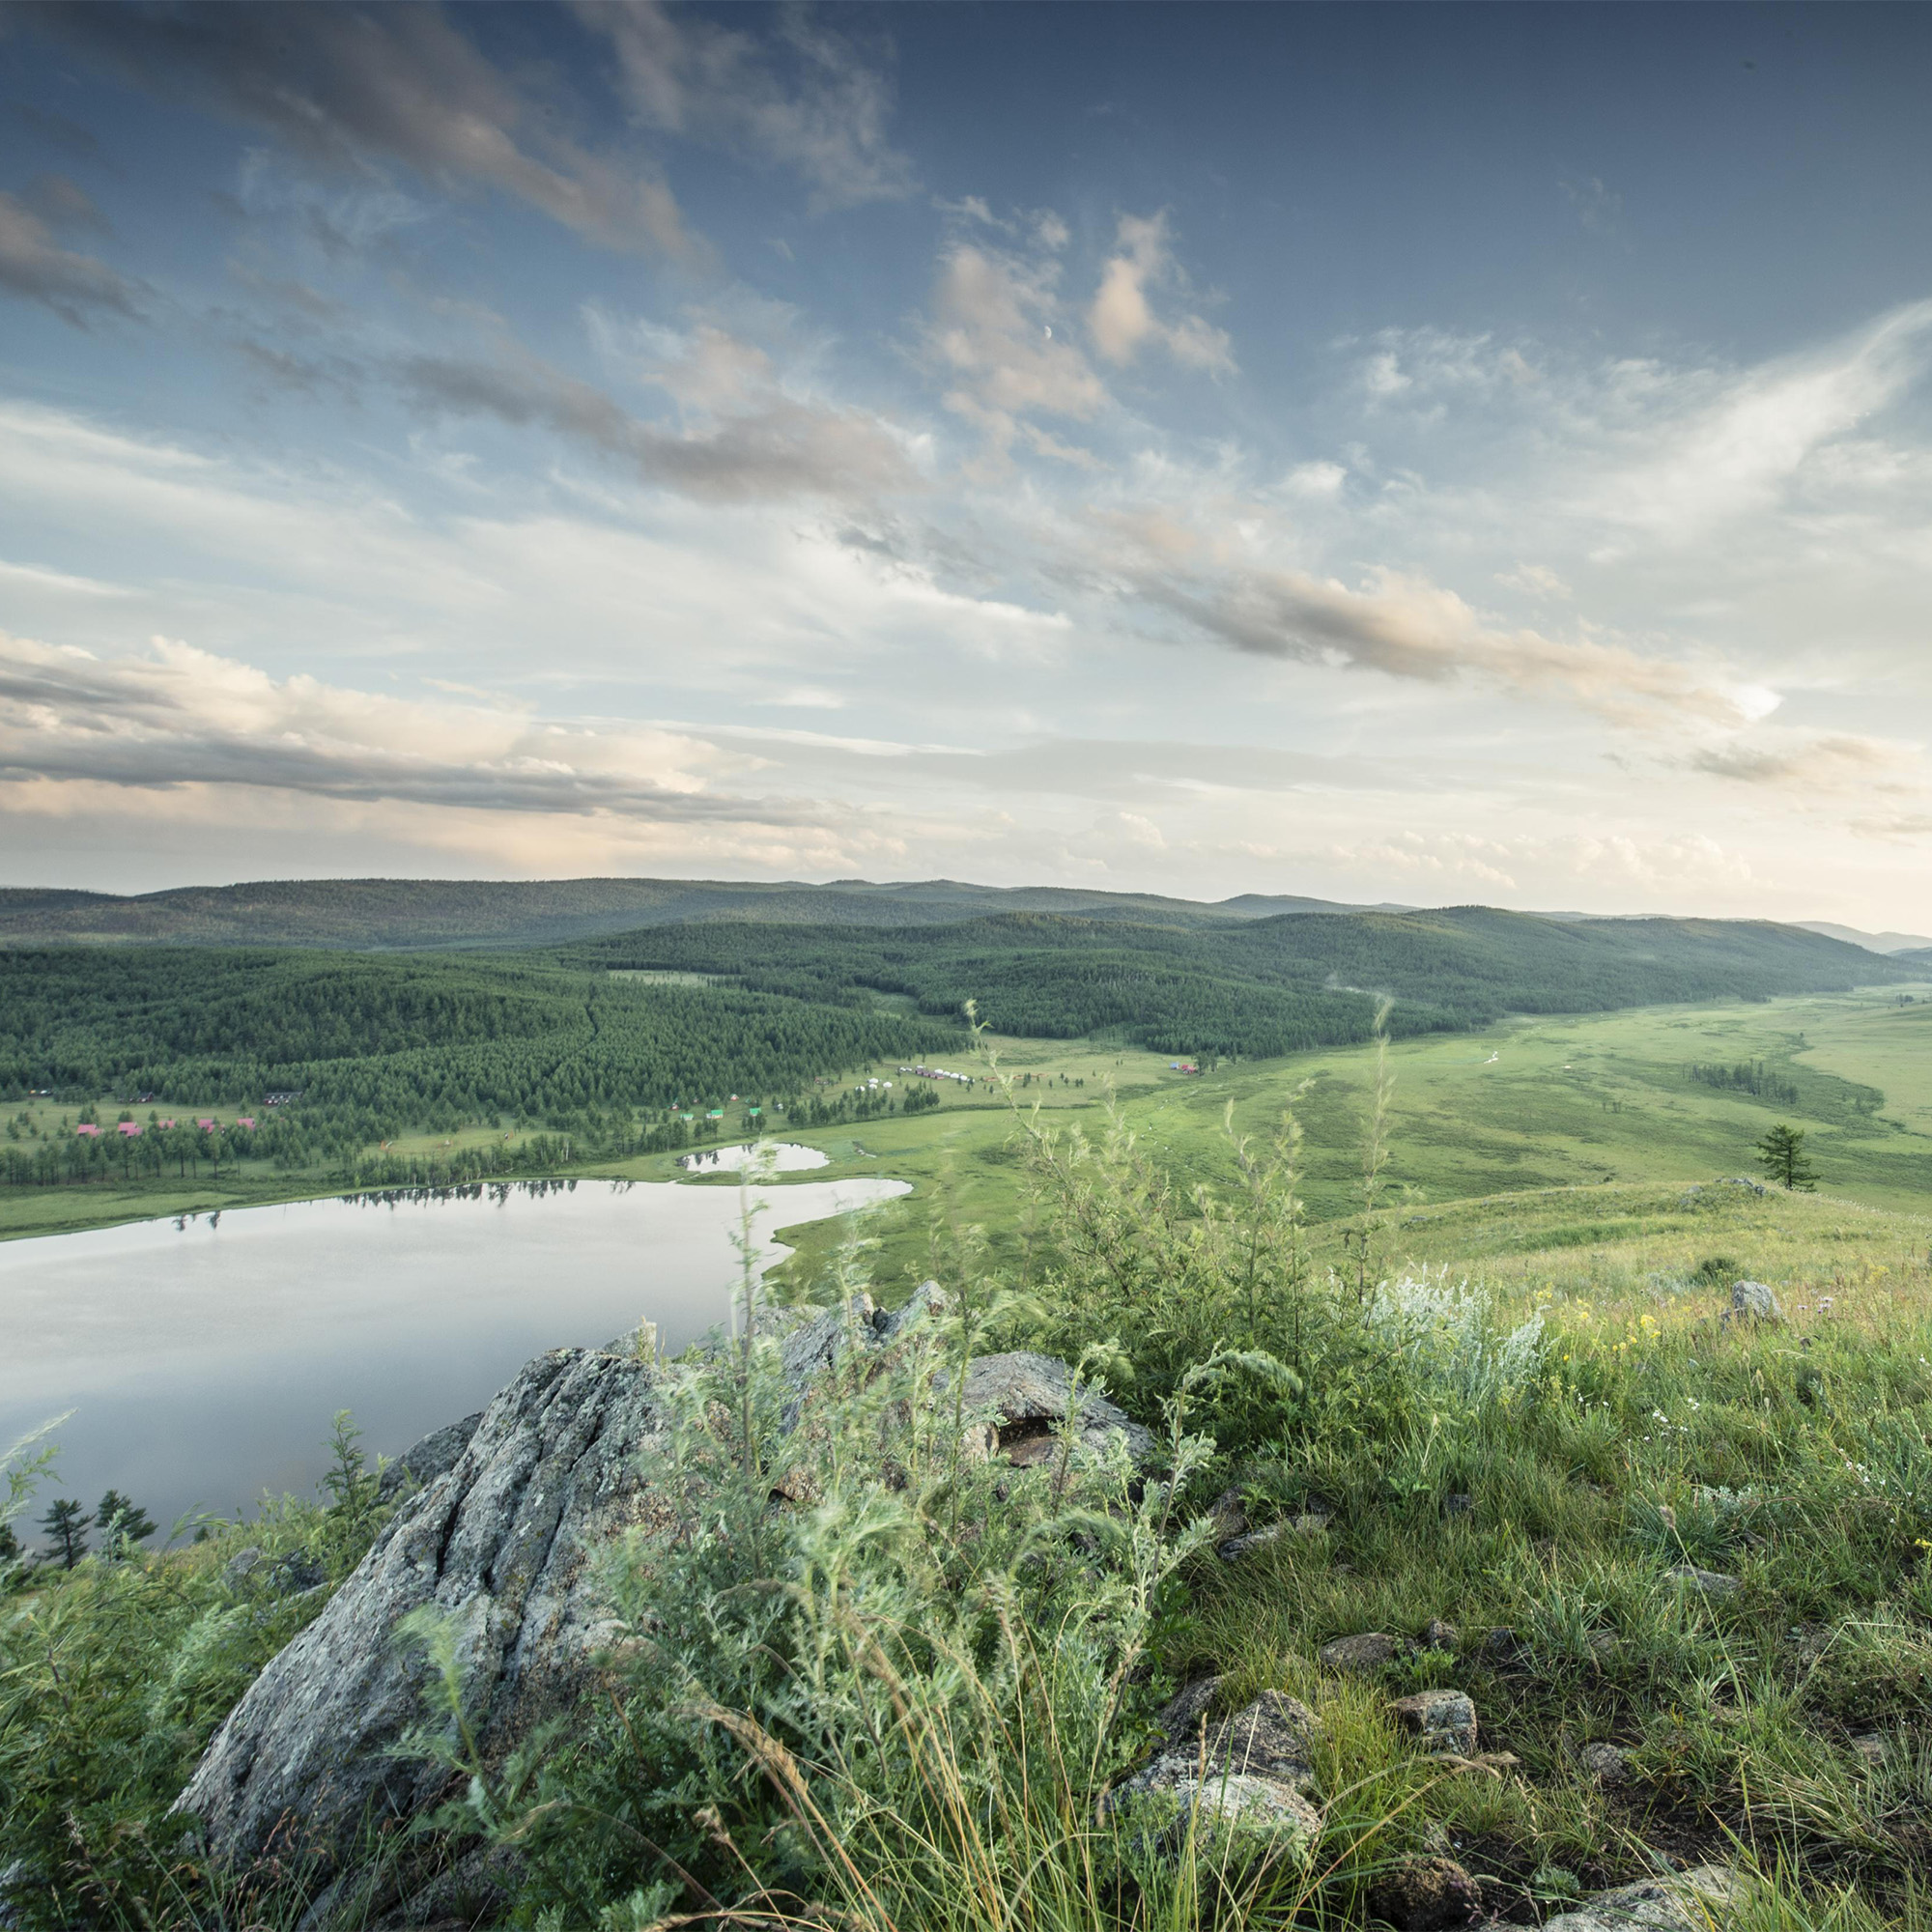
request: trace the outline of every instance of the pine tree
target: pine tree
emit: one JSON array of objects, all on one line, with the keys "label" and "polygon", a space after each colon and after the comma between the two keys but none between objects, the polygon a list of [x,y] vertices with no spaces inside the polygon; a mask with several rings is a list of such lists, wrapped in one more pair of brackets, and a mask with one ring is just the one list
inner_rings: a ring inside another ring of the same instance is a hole
[{"label": "pine tree", "polygon": [[1781,1122],[1774,1125],[1756,1145],[1759,1164],[1773,1180],[1791,1191],[1813,1191],[1817,1174],[1804,1154],[1804,1131]]},{"label": "pine tree", "polygon": [[154,1535],[157,1526],[141,1507],[111,1488],[102,1495],[94,1518],[106,1543],[139,1543]]},{"label": "pine tree", "polygon": [[87,1531],[93,1521],[75,1499],[59,1499],[52,1503],[41,1521],[40,1528],[55,1548],[49,1561],[57,1560],[66,1568],[71,1570],[87,1549]]}]

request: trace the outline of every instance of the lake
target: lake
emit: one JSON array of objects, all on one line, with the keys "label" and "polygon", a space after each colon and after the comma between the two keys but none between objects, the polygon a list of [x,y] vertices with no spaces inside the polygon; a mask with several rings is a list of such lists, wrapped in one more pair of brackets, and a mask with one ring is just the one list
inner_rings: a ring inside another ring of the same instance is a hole
[{"label": "lake", "polygon": [[[729,1240],[740,1208],[738,1188],[580,1180],[400,1192],[275,1206],[0,1243],[0,1449],[63,1410],[57,1478],[42,1487],[34,1518],[56,1493],[93,1504],[110,1485],[136,1499],[166,1529],[190,1508],[233,1515],[268,1491],[310,1493],[329,1459],[322,1446],[336,1409],[353,1409],[367,1451],[396,1455],[429,1431],[476,1410],[531,1357],[553,1347],[603,1345],[649,1318],[672,1351],[724,1321],[737,1264]],[[910,1190],[903,1181],[860,1178],[758,1188],[762,1266],[786,1257],[771,1231],[862,1208]]]}]

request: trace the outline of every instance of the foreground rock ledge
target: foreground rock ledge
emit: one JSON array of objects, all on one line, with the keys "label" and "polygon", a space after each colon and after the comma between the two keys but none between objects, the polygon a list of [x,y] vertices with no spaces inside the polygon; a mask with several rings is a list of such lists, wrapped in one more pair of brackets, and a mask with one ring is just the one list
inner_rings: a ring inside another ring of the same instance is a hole
[{"label": "foreground rock ledge", "polygon": [[[486,1760],[497,1762],[538,1723],[570,1707],[592,1682],[595,1658],[616,1635],[594,1574],[596,1553],[632,1527],[668,1525],[670,1504],[648,1474],[665,1435],[653,1366],[622,1351],[563,1350],[534,1359],[491,1402],[452,1463],[400,1508],[361,1563],[313,1623],[271,1661],[218,1729],[175,1808],[200,1818],[215,1860],[243,1865],[271,1853],[329,1866],[346,1858],[363,1827],[416,1816],[442,1797],[447,1775],[437,1766],[390,1755],[401,1736],[425,1719],[426,1659],[395,1634],[409,1613],[432,1605],[455,1620],[471,1721]],[[1027,1451],[1037,1432],[1064,1419],[1073,1381],[1066,1365],[1044,1356],[1011,1355],[968,1363],[967,1406],[998,1416],[981,1452]],[[794,1327],[781,1345],[783,1368],[802,1397],[848,1336],[887,1346],[940,1298],[930,1284],[896,1317],[876,1316],[867,1298]],[[1096,1449],[1116,1430],[1141,1454],[1148,1438],[1112,1405],[1094,1399],[1082,1407],[1082,1443]]]}]

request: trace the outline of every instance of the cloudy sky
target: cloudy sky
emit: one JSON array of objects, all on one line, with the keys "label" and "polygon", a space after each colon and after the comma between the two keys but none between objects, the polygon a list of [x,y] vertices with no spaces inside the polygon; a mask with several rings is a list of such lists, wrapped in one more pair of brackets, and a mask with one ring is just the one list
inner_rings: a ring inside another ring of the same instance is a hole
[{"label": "cloudy sky", "polygon": [[0,882],[116,888],[326,874],[964,877],[1163,891],[1820,918],[1922,929],[1932,911],[1932,9],[980,6],[689,9],[585,5],[0,7]]}]

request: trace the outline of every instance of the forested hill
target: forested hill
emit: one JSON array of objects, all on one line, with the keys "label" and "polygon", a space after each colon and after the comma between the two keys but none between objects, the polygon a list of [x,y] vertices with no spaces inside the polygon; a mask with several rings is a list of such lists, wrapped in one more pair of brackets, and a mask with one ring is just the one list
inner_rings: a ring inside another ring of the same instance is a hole
[{"label": "forested hill", "polygon": [[131,896],[88,892],[0,888],[0,948],[72,944],[261,945],[387,951],[541,945],[660,923],[726,920],[892,927],[966,921],[1004,911],[1037,911],[1173,924],[1213,923],[1288,912],[1349,910],[1320,899],[1246,895],[1215,905],[1151,895],[1059,888],[996,888],[947,880],[876,884],[859,879],[826,884],[596,878],[555,881],[321,880],[183,888]]},{"label": "forested hill", "polygon": [[971,997],[996,1031],[1021,1036],[1074,1037],[1109,1028],[1161,1052],[1265,1056],[1366,1037],[1379,998],[1394,998],[1393,1029],[1409,1034],[1484,1024],[1507,1012],[1586,1011],[1658,1003],[1760,998],[1930,978],[1926,965],[1888,958],[1799,928],[1759,923],[1659,919],[1567,922],[1473,907],[1424,913],[1302,914],[1186,927],[1022,913],[907,930],[736,923],[649,928],[567,948],[571,964],[692,971],[725,977],[746,988],[819,1001],[849,1000],[858,989],[909,997],[923,1013],[950,1015]]}]

